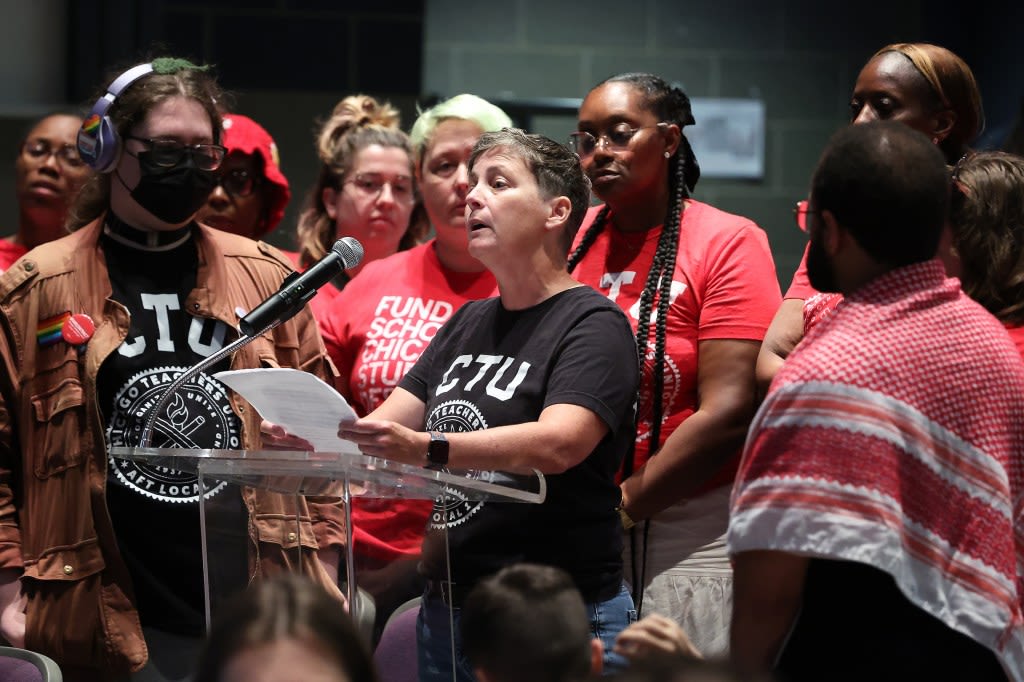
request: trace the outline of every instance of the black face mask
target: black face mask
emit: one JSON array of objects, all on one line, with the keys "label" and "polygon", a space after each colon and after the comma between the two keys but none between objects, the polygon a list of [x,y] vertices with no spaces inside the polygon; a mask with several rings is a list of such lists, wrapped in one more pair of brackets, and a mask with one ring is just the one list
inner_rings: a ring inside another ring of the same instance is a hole
[{"label": "black face mask", "polygon": [[188,153],[177,165],[170,167],[160,166],[152,162],[152,152],[140,152],[135,156],[138,160],[141,174],[140,182],[130,193],[132,199],[154,216],[163,222],[170,224],[180,224],[185,222],[201,208],[216,185],[215,175],[213,171],[204,171],[196,167]]}]

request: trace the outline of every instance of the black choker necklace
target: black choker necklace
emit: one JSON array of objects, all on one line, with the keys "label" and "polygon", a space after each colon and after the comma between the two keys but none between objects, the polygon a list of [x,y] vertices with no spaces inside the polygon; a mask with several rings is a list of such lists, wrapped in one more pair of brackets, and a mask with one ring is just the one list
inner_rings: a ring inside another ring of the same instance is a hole
[{"label": "black choker necklace", "polygon": [[141,250],[150,251],[165,251],[173,249],[184,243],[192,236],[192,224],[174,230],[160,231],[140,230],[127,224],[112,213],[107,216],[104,226],[104,234],[121,244]]}]

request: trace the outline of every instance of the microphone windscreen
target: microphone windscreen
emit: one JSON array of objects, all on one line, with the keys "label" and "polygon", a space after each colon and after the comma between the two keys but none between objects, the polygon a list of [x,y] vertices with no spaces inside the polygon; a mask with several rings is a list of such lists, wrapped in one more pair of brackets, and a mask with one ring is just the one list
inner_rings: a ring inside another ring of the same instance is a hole
[{"label": "microphone windscreen", "polygon": [[360,263],[364,255],[364,249],[361,243],[353,237],[345,237],[336,241],[331,250],[340,257],[345,269],[353,268]]}]

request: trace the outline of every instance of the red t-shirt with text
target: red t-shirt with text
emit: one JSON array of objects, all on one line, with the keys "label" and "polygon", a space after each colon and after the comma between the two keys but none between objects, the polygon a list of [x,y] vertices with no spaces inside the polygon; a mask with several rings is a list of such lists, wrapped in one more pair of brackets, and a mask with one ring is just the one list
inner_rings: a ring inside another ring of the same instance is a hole
[{"label": "red t-shirt with text", "polygon": [[[762,340],[781,299],[774,266],[765,232],[748,219],[727,213],[704,203],[690,200],[683,212],[667,322],[661,443],[697,409],[698,342],[711,339]],[[572,274],[579,281],[594,287],[625,310],[635,331],[639,314],[639,301],[662,231],[661,226],[639,233],[623,233],[608,225],[589,249]],[[647,354],[642,375],[635,463],[637,469],[647,460],[652,419],[652,391],[656,310],[652,310]],[[738,450],[732,462],[703,488],[709,490],[732,481],[740,454]],[[602,207],[592,207],[576,237],[578,243]]]}]

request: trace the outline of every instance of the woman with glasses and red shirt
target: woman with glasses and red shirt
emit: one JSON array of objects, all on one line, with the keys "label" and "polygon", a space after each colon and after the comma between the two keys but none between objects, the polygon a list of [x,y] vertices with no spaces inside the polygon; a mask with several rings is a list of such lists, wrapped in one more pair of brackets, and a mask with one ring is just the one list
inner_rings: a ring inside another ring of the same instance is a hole
[{"label": "woman with glasses and red shirt", "polygon": [[[851,123],[856,124],[876,120],[898,121],[926,134],[945,156],[949,165],[954,166],[969,150],[969,146],[981,130],[984,120],[980,93],[971,69],[960,57],[945,48],[927,43],[901,43],[888,45],[875,53],[859,73],[850,101]],[[826,316],[843,298],[838,294],[817,292],[807,278],[806,251],[766,335],[757,363],[757,378],[760,391],[765,391],[784,360],[802,338],[806,330]],[[805,230],[808,207],[804,201],[797,207],[798,223]],[[939,245],[939,256],[948,253],[951,244],[948,233]]]},{"label": "woman with glasses and red shirt", "polygon": [[318,131],[316,145],[321,167],[317,182],[309,195],[297,227],[300,268],[306,268],[327,254],[336,240],[346,236],[355,237],[363,246],[365,254],[359,265],[346,271],[320,290],[311,305],[318,320],[322,320],[339,290],[368,264],[417,244],[424,235],[425,226],[412,220],[417,198],[413,166],[413,153],[409,137],[399,129],[399,114],[392,106],[365,95],[353,95],[340,101]]},{"label": "woman with glasses and red shirt", "polygon": [[18,231],[14,234],[0,239],[0,273],[6,270],[20,257],[36,246],[67,234],[66,218],[68,209],[91,172],[79,156],[76,146],[76,137],[83,120],[78,115],[59,113],[44,117],[33,125],[20,146],[15,163],[15,188],[18,205]]},{"label": "woman with glasses and red shirt", "polygon": [[251,118],[237,114],[224,114],[222,145],[227,149],[227,155],[216,173],[216,185],[196,217],[198,221],[212,227],[255,239],[260,239],[277,227],[282,219],[291,194],[288,182],[281,170],[279,150],[274,140],[266,130]]},{"label": "woman with glasses and red shirt", "polygon": [[603,205],[592,208],[577,236],[568,266],[577,279],[598,289],[625,310],[635,330],[643,371],[638,398],[638,437],[621,470],[621,517],[627,534],[625,566],[640,608],[674,618],[707,656],[727,651],[731,610],[731,571],[725,547],[729,494],[747,427],[754,412],[754,367],[760,343],[781,297],[766,234],[749,219],[732,215],[690,198],[701,172],[682,128],[694,123],[689,100],[681,90],[650,74],[625,74],[608,79],[589,92],[579,109],[578,130],[570,139]]}]

